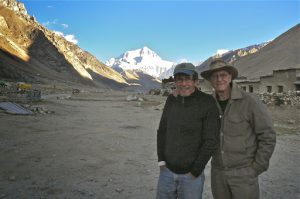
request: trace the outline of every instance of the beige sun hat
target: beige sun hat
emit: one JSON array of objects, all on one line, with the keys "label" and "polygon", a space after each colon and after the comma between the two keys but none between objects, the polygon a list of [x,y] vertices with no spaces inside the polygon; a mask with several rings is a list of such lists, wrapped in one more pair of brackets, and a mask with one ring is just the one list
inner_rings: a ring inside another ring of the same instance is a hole
[{"label": "beige sun hat", "polygon": [[236,78],[238,76],[238,72],[236,68],[229,64],[225,61],[221,59],[217,58],[219,59],[213,59],[209,65],[209,69],[202,72],[201,73],[200,75],[204,78],[208,80],[210,79],[210,77],[212,74],[213,73],[220,70],[225,70],[231,74],[232,76],[232,80]]}]

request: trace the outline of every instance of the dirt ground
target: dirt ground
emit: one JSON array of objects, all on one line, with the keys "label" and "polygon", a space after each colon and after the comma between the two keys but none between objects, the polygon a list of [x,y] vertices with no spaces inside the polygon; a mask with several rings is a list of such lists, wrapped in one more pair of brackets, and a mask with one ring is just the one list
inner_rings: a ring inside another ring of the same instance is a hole
[{"label": "dirt ground", "polygon": [[[37,114],[30,116],[11,115],[0,111],[0,198],[28,198],[32,199],[49,198],[91,198],[150,199],[155,198],[156,186],[159,172],[156,155],[156,131],[161,114],[161,110],[156,110],[156,106],[162,103],[167,98],[159,96],[144,96],[147,101],[140,102],[136,101],[126,101],[127,92],[102,91],[97,93],[81,93],[68,99],[63,94],[59,97],[49,96],[36,105],[54,112],[47,114]],[[277,143],[270,165],[270,169],[260,176],[261,199],[293,199],[300,198],[300,152],[299,147],[300,139],[300,109],[296,107],[270,107],[275,125],[278,130]],[[211,199],[210,182],[210,165],[208,164],[205,171],[206,177],[204,199]]]}]

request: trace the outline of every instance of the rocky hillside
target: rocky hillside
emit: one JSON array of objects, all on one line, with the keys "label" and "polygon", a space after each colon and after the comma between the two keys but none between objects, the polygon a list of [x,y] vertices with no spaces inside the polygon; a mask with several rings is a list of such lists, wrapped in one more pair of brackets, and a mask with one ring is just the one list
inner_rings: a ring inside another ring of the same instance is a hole
[{"label": "rocky hillside", "polygon": [[16,81],[38,82],[45,83],[56,81],[67,83],[76,83],[92,85],[99,87],[118,88],[123,88],[129,86],[124,77],[119,73],[104,64],[91,54],[83,50],[75,44],[71,43],[61,36],[54,33],[38,23],[35,18],[27,14],[24,4],[13,0],[0,0],[0,78]]},{"label": "rocky hillside", "polygon": [[273,40],[269,42],[251,46],[244,48],[230,51],[224,54],[220,55],[213,56],[207,59],[207,60],[197,67],[198,72],[202,72],[202,71],[207,69],[209,64],[214,57],[220,57],[234,65],[239,71],[239,76],[245,77],[249,79],[255,79],[268,74],[272,74],[272,71],[277,69],[296,68],[300,68],[300,24],[293,27]]},{"label": "rocky hillside", "polygon": [[244,76],[250,79],[258,78],[260,76],[271,74],[273,70],[279,69],[294,68],[300,68],[300,24],[296,25],[289,30],[282,34],[276,38],[271,42],[256,53],[248,56],[243,57],[237,60],[234,64],[238,69],[241,76]]},{"label": "rocky hillside", "polygon": [[257,53],[259,50],[268,44],[268,42],[265,42],[265,43],[253,45],[244,48],[233,50],[231,50],[223,54],[217,54],[211,57],[210,57],[199,65],[199,66],[196,67],[196,69],[199,73],[209,68],[209,63],[215,58],[221,58],[232,64],[243,57],[248,55]]}]

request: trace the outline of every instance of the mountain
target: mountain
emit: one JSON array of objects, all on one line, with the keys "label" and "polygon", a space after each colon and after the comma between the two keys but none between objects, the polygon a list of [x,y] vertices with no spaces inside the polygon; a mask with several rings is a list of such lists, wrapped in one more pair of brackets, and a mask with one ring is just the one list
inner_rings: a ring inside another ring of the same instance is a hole
[{"label": "mountain", "polygon": [[159,77],[161,79],[166,79],[170,77],[171,76],[173,76],[173,74],[176,64],[175,64],[171,66],[172,67],[167,70],[161,73]]},{"label": "mountain", "polygon": [[255,79],[261,76],[272,74],[273,70],[281,69],[294,68],[300,68],[300,24],[298,24],[293,27],[287,31],[276,38],[267,45],[258,51],[257,53],[246,56],[239,59],[234,62],[235,67],[237,67],[241,76],[244,76],[250,79]]},{"label": "mountain", "polygon": [[158,79],[150,75],[146,74],[142,71],[138,70],[124,70],[121,74],[131,86],[126,88],[126,90],[130,90],[141,91],[141,92],[150,90],[151,89],[160,89],[161,87],[161,81]]},{"label": "mountain", "polygon": [[273,70],[292,68],[300,68],[300,24],[298,24],[293,27],[273,40],[272,41],[261,43],[263,44],[252,45],[248,47],[229,51],[223,54],[218,54],[207,59],[203,63],[196,67],[196,69],[199,73],[204,70],[208,69],[210,61],[214,58],[219,57],[227,61],[232,64],[238,69],[240,77],[245,77],[248,79],[257,79],[261,76],[272,74]]},{"label": "mountain", "polygon": [[27,14],[27,11],[23,3],[17,2],[14,0],[0,0],[0,78],[15,81],[37,82],[44,83],[61,82],[71,84],[77,83],[106,88],[114,88],[118,89],[130,86],[121,74],[101,62],[91,54],[83,50],[75,44],[68,41],[60,35],[54,33],[38,23],[35,18]]},{"label": "mountain", "polygon": [[165,72],[172,67],[176,63],[172,62],[163,60],[162,58],[158,56],[159,55],[147,47],[143,47],[143,48],[130,51],[128,51],[124,53],[118,57],[109,59],[106,63],[106,65],[110,66],[116,70],[120,72],[124,71],[125,70],[131,70],[135,71],[136,70],[144,72],[144,73],[152,76],[158,78],[162,78],[161,74]]},{"label": "mountain", "polygon": [[211,61],[216,58],[221,58],[232,64],[243,57],[248,55],[257,53],[260,49],[267,45],[270,42],[262,42],[264,43],[252,45],[247,47],[234,50],[230,50],[225,52],[220,53],[216,53],[215,55],[210,57],[206,60],[196,67],[196,69],[199,74],[203,71],[208,69]]}]

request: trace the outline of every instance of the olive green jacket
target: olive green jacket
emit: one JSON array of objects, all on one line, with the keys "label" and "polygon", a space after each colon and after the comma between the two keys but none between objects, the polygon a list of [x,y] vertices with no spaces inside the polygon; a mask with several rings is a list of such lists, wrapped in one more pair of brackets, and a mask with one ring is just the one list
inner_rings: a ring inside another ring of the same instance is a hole
[{"label": "olive green jacket", "polygon": [[[231,92],[231,97],[223,114],[218,102],[219,111],[221,120],[220,137],[220,146],[212,159],[212,166],[223,169],[240,168],[249,166],[253,168],[257,175],[268,169],[270,159],[275,147],[276,140],[276,136],[271,117],[266,106],[254,95],[239,89],[234,83]],[[216,94],[214,94],[214,98],[216,99]]]}]

